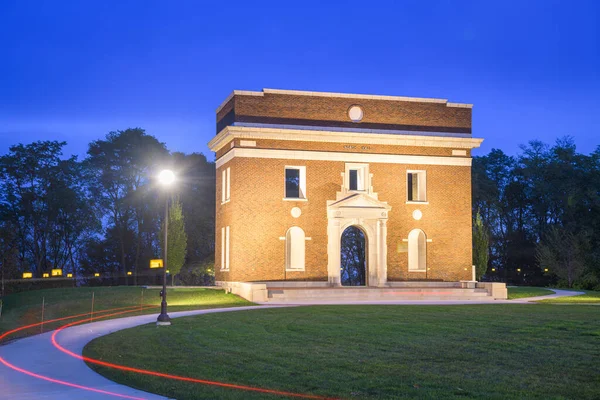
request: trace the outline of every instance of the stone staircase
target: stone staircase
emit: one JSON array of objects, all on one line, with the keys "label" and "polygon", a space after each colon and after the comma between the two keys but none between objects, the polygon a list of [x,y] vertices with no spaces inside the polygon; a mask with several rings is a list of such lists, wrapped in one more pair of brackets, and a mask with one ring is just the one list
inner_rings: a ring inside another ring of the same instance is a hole
[{"label": "stone staircase", "polygon": [[331,287],[327,282],[307,281],[271,281],[269,282],[217,282],[217,286],[251,301],[259,303],[286,304],[306,304],[365,303],[385,303],[419,301],[471,301],[482,302],[507,299],[507,292],[505,283],[464,281],[458,282],[414,281],[388,282],[385,287]]},{"label": "stone staircase", "polygon": [[300,303],[304,301],[321,301],[325,302],[348,301],[366,302],[371,301],[401,301],[424,300],[434,301],[453,300],[468,300],[485,301],[494,299],[485,288],[465,288],[458,282],[396,282],[387,287],[302,287],[267,285],[267,301],[275,303]]}]

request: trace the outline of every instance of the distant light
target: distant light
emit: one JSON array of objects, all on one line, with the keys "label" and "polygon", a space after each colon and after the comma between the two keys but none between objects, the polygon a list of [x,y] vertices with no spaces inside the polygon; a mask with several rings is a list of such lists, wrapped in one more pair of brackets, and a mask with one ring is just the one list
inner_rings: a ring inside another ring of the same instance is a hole
[{"label": "distant light", "polygon": [[160,172],[158,176],[159,182],[164,185],[168,185],[172,184],[175,180],[175,175],[172,170],[165,169]]},{"label": "distant light", "polygon": [[132,274],[131,270],[130,272],[129,270],[127,273],[128,276],[131,276]]},{"label": "distant light", "polygon": [[72,278],[73,276],[73,274],[72,273],[68,273],[67,276],[67,278]]},{"label": "distant light", "polygon": [[491,271],[494,272],[497,270],[494,268],[492,268]]},{"label": "distant light", "polygon": [[62,269],[53,269],[51,270],[51,274],[54,278],[54,276],[62,276],[63,272],[62,273]]},{"label": "distant light", "polygon": [[170,270],[166,270],[166,273],[169,274],[170,272]]},{"label": "distant light", "polygon": [[94,273],[94,277],[99,277],[100,275],[100,273]]},{"label": "distant light", "polygon": [[32,272],[24,272],[22,275],[23,279],[29,279],[33,277],[33,276]]},{"label": "distant light", "polygon": [[546,268],[545,267],[544,272],[548,272],[549,270],[550,269]]},{"label": "distant light", "polygon": [[48,273],[43,273],[42,277],[45,278],[49,278],[50,276],[50,274]]},{"label": "distant light", "polygon": [[521,272],[521,269],[519,268],[518,267],[517,272]]}]

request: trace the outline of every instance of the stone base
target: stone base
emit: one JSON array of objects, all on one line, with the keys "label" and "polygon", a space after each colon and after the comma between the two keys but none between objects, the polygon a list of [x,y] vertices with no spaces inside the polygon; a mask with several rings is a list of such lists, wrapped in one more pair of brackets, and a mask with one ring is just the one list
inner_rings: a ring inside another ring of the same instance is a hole
[{"label": "stone base", "polygon": [[507,298],[506,287],[504,283],[493,283],[469,281],[451,282],[431,282],[425,281],[387,282],[386,287],[359,287],[331,286],[328,282],[296,281],[256,282],[252,283],[220,281],[216,283],[227,291],[254,302],[272,302],[283,303],[314,299],[323,300],[346,300],[350,301],[373,300],[398,301],[413,300],[477,300],[481,301],[503,299]]}]

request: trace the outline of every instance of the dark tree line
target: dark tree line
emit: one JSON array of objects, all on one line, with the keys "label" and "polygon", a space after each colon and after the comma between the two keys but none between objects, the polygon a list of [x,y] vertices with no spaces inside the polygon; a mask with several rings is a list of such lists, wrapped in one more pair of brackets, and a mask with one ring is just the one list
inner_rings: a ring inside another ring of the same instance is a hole
[{"label": "dark tree line", "polygon": [[[7,154],[0,156],[0,257],[4,278],[19,278],[23,272],[31,271],[37,278],[55,268],[81,276],[88,276],[98,272],[105,276],[111,276],[119,282],[138,283],[138,278],[149,274],[149,259],[161,257],[160,231],[164,216],[165,196],[170,196],[181,204],[188,241],[183,275],[192,274],[186,268],[205,268],[196,275],[203,275],[212,263],[214,247],[214,216],[215,166],[201,154],[172,153],[161,143],[142,129],[137,128],[108,133],[105,138],[90,143],[86,157],[81,161],[74,156],[66,158],[62,155],[65,142],[43,141],[12,146]],[[156,182],[155,176],[164,167],[174,169],[178,178],[177,183],[168,195]]]},{"label": "dark tree line", "polygon": [[537,140],[521,147],[521,152],[515,156],[510,156],[495,148],[487,156],[473,157],[473,215],[480,214],[484,225],[488,230],[490,245],[486,278],[490,280],[500,280],[512,283],[543,284],[555,284],[580,287],[585,289],[600,288],[600,146],[590,155],[578,153],[572,138],[559,139],[552,147]]}]

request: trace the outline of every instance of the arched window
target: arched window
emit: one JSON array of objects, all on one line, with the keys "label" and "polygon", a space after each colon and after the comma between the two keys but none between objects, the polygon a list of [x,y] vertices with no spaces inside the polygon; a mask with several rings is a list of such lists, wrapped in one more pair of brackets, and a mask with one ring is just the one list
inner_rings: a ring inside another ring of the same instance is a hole
[{"label": "arched window", "polygon": [[409,233],[408,240],[408,267],[409,271],[426,271],[426,237],[423,231],[419,229],[414,229]]},{"label": "arched window", "polygon": [[305,270],[305,232],[300,228],[295,226],[289,229],[286,234],[286,270]]}]

